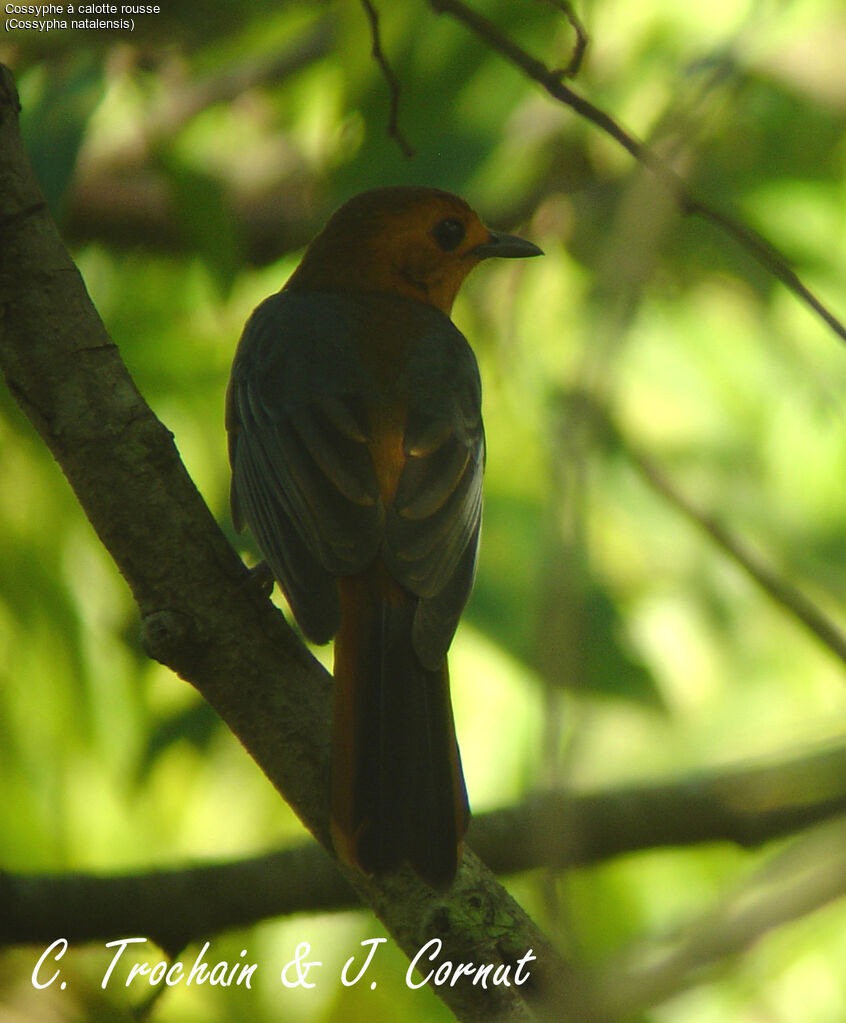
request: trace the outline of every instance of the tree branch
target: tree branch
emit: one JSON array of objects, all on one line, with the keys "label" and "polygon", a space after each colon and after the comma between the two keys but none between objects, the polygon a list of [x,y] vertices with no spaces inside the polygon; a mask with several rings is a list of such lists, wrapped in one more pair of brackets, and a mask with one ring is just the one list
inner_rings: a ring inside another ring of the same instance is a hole
[{"label": "tree branch", "polygon": [[0,871],[0,903],[4,908],[0,926],[0,945],[45,944],[60,935],[73,943],[111,940],[130,933],[144,936],[170,952],[215,934],[275,917],[359,908],[363,905],[324,848],[313,842],[304,842],[294,847],[244,859],[121,875],[109,873],[20,874]]},{"label": "tree branch", "polygon": [[[91,304],[82,281],[47,213],[20,141],[17,122],[19,104],[11,74],[0,65],[0,364],[9,388],[60,465],[90,521],[130,587],[140,611],[145,649],[196,687],[221,716],[320,843],[330,849],[328,821],[329,677],[298,641],[280,613],[249,582],[248,573],[227,542],[179,460],[171,435],[144,403]],[[545,937],[469,850],[449,896],[440,897],[406,870],[379,882],[342,867],[345,877],[408,955],[414,955],[433,936],[443,940],[438,962],[515,963],[531,948],[536,956],[528,985],[482,989],[468,977],[434,989],[459,1019],[469,1021],[522,1021],[554,1015],[557,1020],[593,1018],[585,991]]]},{"label": "tree branch", "polygon": [[605,1007],[612,1017],[630,1015],[634,1007],[656,1004],[701,980],[703,972],[729,957],[741,954],[770,931],[807,915],[846,894],[846,819],[841,817],[819,826],[770,858],[716,905],[686,924],[681,932],[658,941],[645,943],[608,971],[603,985]]},{"label": "tree branch", "polygon": [[705,534],[773,600],[804,626],[812,635],[846,665],[846,635],[836,622],[831,618],[800,589],[782,576],[759,554],[714,515],[699,507],[673,483],[658,464],[625,435],[606,408],[584,391],[568,394],[568,400],[579,403],[593,421],[594,427],[621,451],[645,482]]},{"label": "tree branch", "polygon": [[[651,848],[723,841],[751,849],[846,811],[846,747],[846,743],[772,764],[723,768],[664,783],[648,783],[589,793],[548,793],[517,806],[483,814],[472,821],[468,841],[479,856],[497,872],[507,874],[550,866],[561,869],[592,864],[619,855]],[[324,849],[312,842],[240,860],[125,875],[70,874],[26,875],[0,871],[0,903],[5,908],[0,924],[0,945],[48,942],[59,933],[73,943],[113,938],[129,933],[143,934],[170,950],[216,933],[277,916],[345,910],[361,906],[358,898]]]},{"label": "tree branch", "polygon": [[542,86],[553,98],[566,105],[604,132],[657,177],[670,194],[683,214],[695,215],[710,222],[731,237],[777,279],[818,315],[841,340],[846,342],[846,327],[803,282],[790,266],[786,257],[764,238],[741,221],[714,208],[696,196],[669,163],[653,150],[630,134],[607,113],[585,99],[561,81],[561,73],[549,68],[502,33],[487,19],[459,0],[428,0],[434,12],[448,14],[463,24],[527,76]]}]

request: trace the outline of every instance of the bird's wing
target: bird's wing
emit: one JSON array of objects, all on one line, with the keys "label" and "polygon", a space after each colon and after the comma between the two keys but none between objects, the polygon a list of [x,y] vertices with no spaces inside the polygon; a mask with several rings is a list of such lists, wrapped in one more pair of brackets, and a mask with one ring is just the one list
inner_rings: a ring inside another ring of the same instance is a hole
[{"label": "bird's wing", "polygon": [[297,620],[307,637],[325,643],[338,629],[340,612],[334,574],[359,572],[372,560],[380,543],[383,516],[376,478],[368,448],[368,426],[359,365],[349,345],[343,343],[343,311],[313,296],[294,296],[279,293],[260,305],[247,324],[234,364],[226,408],[232,470],[232,510],[236,526],[249,525],[268,564],[285,591]]},{"label": "bird's wing", "polygon": [[465,339],[445,316],[432,331],[410,356],[408,370],[410,398],[403,445],[405,460],[394,497],[386,513],[384,555],[393,576],[420,599],[414,625],[414,645],[423,663],[434,668],[442,661],[472,587],[480,529],[485,448],[481,412],[481,391],[476,361]]}]

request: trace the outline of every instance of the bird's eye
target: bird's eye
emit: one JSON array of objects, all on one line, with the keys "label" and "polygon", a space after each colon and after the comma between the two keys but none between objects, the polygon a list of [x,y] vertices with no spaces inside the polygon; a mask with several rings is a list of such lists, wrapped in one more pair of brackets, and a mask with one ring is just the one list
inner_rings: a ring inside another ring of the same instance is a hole
[{"label": "bird's eye", "polygon": [[431,233],[436,243],[443,251],[450,252],[456,249],[465,238],[465,226],[459,219],[447,218],[436,224]]}]

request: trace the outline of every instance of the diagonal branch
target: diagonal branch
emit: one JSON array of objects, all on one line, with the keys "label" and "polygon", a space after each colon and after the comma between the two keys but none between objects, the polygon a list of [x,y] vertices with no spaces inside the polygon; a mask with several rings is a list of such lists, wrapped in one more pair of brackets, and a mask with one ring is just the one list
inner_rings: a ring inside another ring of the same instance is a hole
[{"label": "diagonal branch", "polygon": [[707,535],[773,600],[797,620],[840,660],[846,665],[846,635],[837,623],[800,589],[781,575],[755,550],[714,515],[700,508],[678,488],[653,460],[631,443],[626,442],[624,450],[634,467],[650,486]]},{"label": "diagonal branch", "polygon": [[[249,582],[248,573],[224,537],[180,461],[170,433],[153,415],[127,373],[45,208],[18,133],[18,98],[10,72],[0,65],[0,365],[8,387],[60,465],[89,520],[128,583],[139,608],[146,651],[190,682],[216,710],[319,842],[328,849],[329,677],[294,636],[279,612]],[[536,958],[527,985],[481,989],[468,976],[434,989],[458,1018],[467,1021],[526,1021],[537,1018],[592,1019],[591,1010],[571,968],[477,858],[468,851],[455,884],[446,897],[438,895],[406,871],[377,882],[343,867],[344,876],[410,957],[435,936],[443,942],[433,968],[445,961],[515,965],[531,947]]]},{"label": "diagonal branch", "polygon": [[683,214],[697,216],[708,221],[731,237],[777,279],[818,315],[841,340],[846,342],[846,327],[803,282],[789,264],[785,256],[763,237],[741,221],[714,208],[694,195],[680,176],[659,154],[633,136],[608,114],[587,100],[561,81],[561,72],[550,69],[501,32],[487,19],[459,0],[428,0],[435,12],[449,14],[477,35],[530,78],[542,86],[553,98],[566,105],[613,139],[633,157],[655,174],[670,194]]},{"label": "diagonal branch", "polygon": [[846,894],[846,818],[839,817],[818,827],[777,852],[713,907],[686,923],[682,932],[662,940],[645,943],[628,956],[625,963],[617,963],[606,976],[607,1007],[615,1018],[619,1014],[628,1016],[634,1006],[648,1006],[664,1000],[700,981],[705,972],[727,958],[746,951],[769,932],[810,914]]},{"label": "diagonal branch", "polygon": [[625,456],[635,470],[649,486],[706,535],[772,599],[798,621],[821,643],[842,662],[846,665],[846,632],[801,589],[782,576],[755,550],[715,515],[701,508],[672,481],[655,461],[622,431],[606,408],[585,392],[573,392],[568,396],[592,417],[595,428]]}]

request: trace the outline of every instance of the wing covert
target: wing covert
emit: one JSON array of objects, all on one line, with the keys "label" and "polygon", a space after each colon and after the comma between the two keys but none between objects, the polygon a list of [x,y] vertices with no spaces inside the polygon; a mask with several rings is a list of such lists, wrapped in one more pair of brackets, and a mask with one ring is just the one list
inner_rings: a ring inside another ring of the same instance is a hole
[{"label": "wing covert", "polygon": [[384,517],[368,445],[369,433],[364,398],[366,386],[352,346],[343,343],[344,313],[330,302],[279,293],[260,305],[248,323],[236,356],[226,405],[232,469],[232,510],[236,525],[249,524],[265,559],[285,591],[297,619],[306,635],[318,642],[326,642],[338,629],[340,611],[334,575],[359,571],[371,561],[379,547]]},{"label": "wing covert", "polygon": [[481,521],[485,445],[481,414],[481,388],[475,359],[463,336],[450,324],[448,333],[441,324],[439,350],[430,336],[418,368],[413,357],[410,361],[411,400],[404,438],[405,462],[392,503],[386,512],[384,557],[397,580],[420,598],[414,625],[414,645],[424,664],[434,668],[442,661],[472,587]]}]

